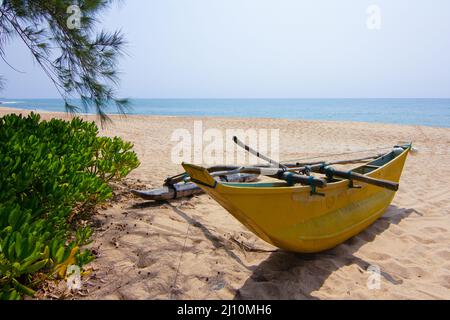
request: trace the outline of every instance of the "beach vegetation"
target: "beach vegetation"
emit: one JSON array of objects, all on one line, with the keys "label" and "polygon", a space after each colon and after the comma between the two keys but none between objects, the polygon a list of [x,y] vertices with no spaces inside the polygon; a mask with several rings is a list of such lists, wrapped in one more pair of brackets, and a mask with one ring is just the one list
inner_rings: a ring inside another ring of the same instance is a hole
[{"label": "beach vegetation", "polygon": [[78,217],[85,216],[94,207],[112,197],[112,190],[109,182],[124,178],[134,169],[140,165],[132,144],[117,138],[100,137],[95,123],[76,118],[69,121],[54,119],[47,121],[41,121],[40,116],[33,113],[26,117],[19,115],[8,115],[0,118],[0,299],[19,299],[24,296],[32,296],[43,282],[50,279],[64,279],[68,266],[75,265],[81,268],[93,260],[93,256],[89,250],[82,248],[90,242],[92,231],[88,223],[80,223]]}]

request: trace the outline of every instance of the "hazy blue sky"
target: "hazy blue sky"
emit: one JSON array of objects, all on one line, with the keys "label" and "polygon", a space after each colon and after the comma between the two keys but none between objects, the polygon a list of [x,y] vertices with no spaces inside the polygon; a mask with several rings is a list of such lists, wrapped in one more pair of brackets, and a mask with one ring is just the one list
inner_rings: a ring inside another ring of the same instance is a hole
[{"label": "hazy blue sky", "polygon": [[[123,72],[120,92],[122,96],[138,98],[202,98],[289,97],[293,98],[362,97],[450,97],[450,0],[317,0],[313,1],[287,0],[126,0],[120,5],[116,5],[102,18],[105,29],[122,29],[128,40],[128,56],[121,60],[120,67]],[[15,73],[0,60],[0,71],[8,80],[6,90],[0,94],[8,98],[49,98],[58,96],[50,82],[33,62],[30,55],[17,40],[7,47],[8,61],[26,74]],[[381,30],[369,30],[366,24],[368,7],[374,3],[381,8]]]}]

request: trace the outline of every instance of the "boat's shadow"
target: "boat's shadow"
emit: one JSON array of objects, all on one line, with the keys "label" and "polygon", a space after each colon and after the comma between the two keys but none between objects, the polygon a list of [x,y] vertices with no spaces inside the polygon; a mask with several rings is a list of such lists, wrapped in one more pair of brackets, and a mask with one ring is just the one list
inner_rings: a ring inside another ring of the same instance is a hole
[{"label": "boat's shadow", "polygon": [[[332,273],[343,267],[356,264],[363,273],[372,264],[354,255],[359,249],[385,231],[393,224],[397,224],[414,213],[421,215],[416,210],[390,206],[385,215],[362,233],[333,249],[319,254],[299,254],[287,252],[281,250],[271,254],[269,258],[256,267],[251,275],[237,292],[235,299],[254,299],[258,300],[271,299],[316,299],[312,294],[321,288]],[[397,279],[385,271],[381,271],[381,275],[385,280],[395,284],[400,284],[402,279]]]}]

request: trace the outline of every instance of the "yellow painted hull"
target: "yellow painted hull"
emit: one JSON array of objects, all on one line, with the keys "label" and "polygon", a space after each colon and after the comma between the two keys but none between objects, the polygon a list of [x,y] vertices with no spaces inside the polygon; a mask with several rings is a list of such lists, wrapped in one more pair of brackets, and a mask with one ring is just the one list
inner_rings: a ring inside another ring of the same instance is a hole
[{"label": "yellow painted hull", "polygon": [[[205,169],[193,165],[183,164],[185,170],[198,185],[237,219],[260,238],[277,247],[289,251],[309,253],[318,252],[332,248],[361,232],[383,215],[395,196],[395,192],[375,186],[361,183],[362,189],[349,188],[349,180],[344,180],[330,184],[325,188],[318,190],[326,196],[311,195],[311,186],[295,186],[262,184],[256,185],[217,183]],[[374,171],[366,174],[371,177],[399,182],[404,165],[410,149],[408,147],[404,152]]]}]

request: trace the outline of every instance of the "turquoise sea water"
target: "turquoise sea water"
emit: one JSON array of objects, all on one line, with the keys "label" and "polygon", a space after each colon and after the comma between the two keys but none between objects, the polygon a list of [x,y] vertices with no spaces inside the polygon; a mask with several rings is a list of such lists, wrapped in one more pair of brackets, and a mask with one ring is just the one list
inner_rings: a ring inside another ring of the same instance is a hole
[{"label": "turquoise sea water", "polygon": [[[196,116],[255,118],[274,118],[320,120],[355,121],[446,127],[450,127],[450,99],[133,99],[130,114],[149,115]],[[57,99],[0,99],[0,107],[11,107],[35,110],[58,111],[64,111],[64,105],[62,101]],[[112,107],[109,113],[117,113]],[[80,105],[78,100],[73,103]]]}]

